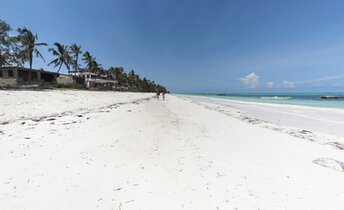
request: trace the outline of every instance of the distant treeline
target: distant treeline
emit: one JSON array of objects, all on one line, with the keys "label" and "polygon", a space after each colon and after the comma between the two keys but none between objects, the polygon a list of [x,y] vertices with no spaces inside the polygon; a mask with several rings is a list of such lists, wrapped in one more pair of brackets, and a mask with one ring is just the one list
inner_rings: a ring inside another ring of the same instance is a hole
[{"label": "distant treeline", "polygon": [[[58,74],[62,66],[66,67],[68,71],[90,71],[99,75],[105,75],[106,73],[108,79],[118,80],[118,86],[125,90],[143,92],[153,92],[157,91],[162,92],[167,92],[166,88],[146,78],[142,78],[132,70],[126,73],[122,67],[111,67],[108,69],[103,68],[101,64],[99,64],[94,56],[88,51],[82,52],[81,46],[76,44],[66,45],[56,42],[53,48],[48,48],[48,51],[51,52],[54,58],[48,65],[53,65],[57,70]],[[23,67],[27,62],[31,71],[34,57],[42,59],[45,62],[44,58],[38,48],[48,46],[48,44],[38,42],[38,35],[33,33],[25,27],[16,29],[14,35],[12,32],[13,30],[9,24],[2,20],[0,20],[0,67],[7,66],[16,66]],[[83,65],[79,63],[80,57]],[[30,72],[29,81],[31,77],[31,72]]]}]

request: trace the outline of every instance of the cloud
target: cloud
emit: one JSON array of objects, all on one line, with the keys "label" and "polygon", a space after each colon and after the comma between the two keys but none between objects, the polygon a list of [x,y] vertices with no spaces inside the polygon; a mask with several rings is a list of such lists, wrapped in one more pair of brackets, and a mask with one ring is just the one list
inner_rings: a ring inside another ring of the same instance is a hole
[{"label": "cloud", "polygon": [[[344,79],[344,75],[343,74],[341,75],[335,75],[317,78],[308,80],[298,81],[291,81],[285,80],[281,83],[276,83],[273,81],[268,82],[266,83],[266,87],[270,89],[277,89],[281,88],[290,89],[298,87],[298,88],[303,87],[344,87],[344,84],[339,82],[340,81],[338,80]],[[338,82],[333,84],[329,83],[325,83],[328,81],[333,81],[335,80],[339,81]]]},{"label": "cloud", "polygon": [[243,77],[239,79],[243,84],[246,88],[255,88],[259,86],[259,79],[260,77],[255,73],[253,72],[249,74],[244,77]]},{"label": "cloud", "polygon": [[294,82],[289,81],[285,80],[284,82],[283,80],[282,87],[285,88],[295,88],[295,86]]},{"label": "cloud", "polygon": [[285,80],[285,81],[282,82],[282,84],[276,84],[275,82],[271,81],[267,83],[267,88],[273,89],[286,88],[295,88],[295,83],[290,81]]},{"label": "cloud", "polygon": [[278,88],[278,85],[276,84],[272,81],[271,81],[267,83],[267,87],[270,88]]},{"label": "cloud", "polygon": [[[334,84],[339,84],[343,83],[338,80],[343,80],[344,76],[343,74],[341,75],[335,75],[323,77],[307,80],[299,81],[295,81],[294,84],[295,84],[299,87],[333,87]],[[335,83],[333,82],[336,81]]]},{"label": "cloud", "polygon": [[327,81],[336,80],[344,78],[344,75],[331,75],[333,76],[322,77],[314,79],[301,81],[296,82],[296,83],[301,84],[307,84],[321,82]]}]

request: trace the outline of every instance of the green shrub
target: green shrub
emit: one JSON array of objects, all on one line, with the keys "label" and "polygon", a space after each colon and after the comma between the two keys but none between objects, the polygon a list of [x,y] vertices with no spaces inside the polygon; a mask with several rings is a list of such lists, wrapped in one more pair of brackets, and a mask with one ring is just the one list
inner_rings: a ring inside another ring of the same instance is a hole
[{"label": "green shrub", "polygon": [[38,84],[40,88],[45,89],[87,89],[83,86],[75,83],[63,84],[54,82],[50,82],[40,81]]}]

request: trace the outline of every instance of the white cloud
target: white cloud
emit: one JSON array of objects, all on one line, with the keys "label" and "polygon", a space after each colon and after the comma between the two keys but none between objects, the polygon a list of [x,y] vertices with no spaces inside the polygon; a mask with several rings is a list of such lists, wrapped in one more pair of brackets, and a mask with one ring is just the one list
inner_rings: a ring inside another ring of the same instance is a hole
[{"label": "white cloud", "polygon": [[259,79],[260,77],[255,73],[253,72],[249,74],[244,77],[243,77],[239,79],[243,84],[247,88],[255,88],[259,86]]},{"label": "white cloud", "polygon": [[343,82],[344,75],[333,75],[331,76],[323,77],[307,80],[300,81],[296,81],[293,83],[299,87],[331,87],[335,84],[342,84]]},{"label": "white cloud", "polygon": [[[270,89],[278,89],[282,88],[289,89],[304,87],[344,87],[344,84],[338,81],[344,79],[344,74],[341,75],[336,75],[324,77],[317,78],[308,80],[298,81],[294,81],[284,80],[283,82],[279,83],[275,83],[274,81],[270,81],[266,83],[266,87]],[[253,88],[258,87],[260,77],[254,73],[251,73],[246,76],[242,78],[240,78],[240,81],[248,88]],[[328,81],[335,81],[336,80],[339,82],[331,84],[325,83]]]},{"label": "white cloud", "polygon": [[295,88],[295,83],[290,81],[285,80],[285,81],[282,82],[282,84],[276,84],[275,82],[271,81],[267,83],[267,88],[273,89],[284,88]]},{"label": "white cloud", "polygon": [[268,82],[267,85],[268,88],[278,88],[278,85],[276,84],[272,81],[270,82]]},{"label": "white cloud", "polygon": [[283,80],[282,87],[285,88],[295,88],[295,86],[293,82],[285,80],[284,82]]},{"label": "white cloud", "polygon": [[297,81],[296,83],[301,84],[309,84],[314,83],[327,81],[336,80],[344,78],[344,75],[333,75],[331,76],[323,77],[314,79],[301,81]]}]

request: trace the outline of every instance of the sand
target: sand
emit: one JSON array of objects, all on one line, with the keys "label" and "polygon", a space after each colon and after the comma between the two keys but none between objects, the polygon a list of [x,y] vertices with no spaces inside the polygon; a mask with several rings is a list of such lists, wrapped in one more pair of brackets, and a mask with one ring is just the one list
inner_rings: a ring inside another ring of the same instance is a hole
[{"label": "sand", "polygon": [[[164,209],[193,209],[197,210],[212,209],[344,209],[344,172],[330,167],[326,167],[312,162],[323,157],[336,161],[344,161],[344,153],[340,146],[343,141],[343,136],[324,129],[320,131],[310,129],[306,130],[297,124],[293,127],[292,120],[286,120],[289,124],[270,122],[268,118],[260,119],[244,112],[245,106],[240,109],[213,101],[204,101],[199,98],[168,95],[165,101],[155,99],[152,94],[75,91],[0,91],[0,209],[114,209],[118,210],[135,209],[159,210]],[[271,119],[276,119],[276,112],[271,112]],[[277,106],[271,109],[284,109]],[[298,110],[299,106],[289,108]]]}]

